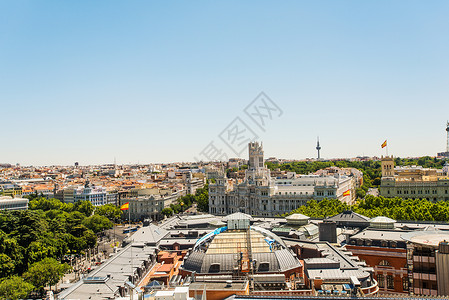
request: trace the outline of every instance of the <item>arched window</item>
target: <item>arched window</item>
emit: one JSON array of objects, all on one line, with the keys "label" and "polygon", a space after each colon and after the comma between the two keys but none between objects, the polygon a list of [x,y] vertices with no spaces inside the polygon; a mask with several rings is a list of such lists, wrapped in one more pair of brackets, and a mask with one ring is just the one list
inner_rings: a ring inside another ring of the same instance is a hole
[{"label": "arched window", "polygon": [[390,266],[390,264],[387,260],[383,260],[379,262],[379,266]]}]

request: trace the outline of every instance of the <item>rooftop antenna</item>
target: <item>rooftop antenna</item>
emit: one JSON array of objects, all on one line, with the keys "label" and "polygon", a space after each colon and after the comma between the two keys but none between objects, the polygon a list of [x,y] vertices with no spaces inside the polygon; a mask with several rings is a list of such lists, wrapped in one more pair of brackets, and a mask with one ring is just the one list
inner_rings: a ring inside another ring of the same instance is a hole
[{"label": "rooftop antenna", "polygon": [[318,155],[317,159],[319,160],[320,158],[320,153],[321,147],[319,141],[319,135],[317,138],[317,144],[316,148]]}]

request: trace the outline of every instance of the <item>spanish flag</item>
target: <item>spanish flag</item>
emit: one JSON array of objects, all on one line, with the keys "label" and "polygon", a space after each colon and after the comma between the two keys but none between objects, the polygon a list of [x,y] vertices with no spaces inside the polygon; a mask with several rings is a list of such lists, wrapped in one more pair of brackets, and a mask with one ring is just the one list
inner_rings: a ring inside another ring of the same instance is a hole
[{"label": "spanish flag", "polygon": [[120,210],[128,210],[129,208],[129,202],[126,203],[122,205],[121,204]]},{"label": "spanish flag", "polygon": [[343,196],[350,196],[350,190],[349,189],[343,193]]},{"label": "spanish flag", "polygon": [[386,140],[382,143],[381,148],[385,148],[387,145],[387,140]]}]

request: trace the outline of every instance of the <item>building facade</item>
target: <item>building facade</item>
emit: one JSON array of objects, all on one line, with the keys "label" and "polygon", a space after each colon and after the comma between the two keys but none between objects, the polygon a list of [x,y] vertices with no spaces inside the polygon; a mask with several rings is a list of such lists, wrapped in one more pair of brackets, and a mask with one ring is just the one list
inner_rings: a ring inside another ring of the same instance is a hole
[{"label": "building facade", "polygon": [[395,167],[393,156],[382,157],[382,174],[380,194],[381,196],[389,198],[397,197],[427,199],[431,201],[449,201],[449,179],[447,170],[441,170],[426,168],[419,166]]},{"label": "building facade", "polygon": [[87,182],[84,186],[72,187],[65,188],[56,192],[54,197],[59,200],[66,203],[74,203],[78,201],[89,201],[95,206],[99,206],[109,204],[117,205],[118,201],[118,197],[117,193],[110,193],[103,187],[99,186],[95,186]]},{"label": "building facade", "polygon": [[27,210],[28,206],[29,200],[25,198],[15,197],[15,198],[8,196],[0,196],[0,210]]},{"label": "building facade", "polygon": [[21,196],[22,194],[22,187],[16,184],[9,182],[2,182],[4,183],[0,183],[0,194],[4,196],[11,196],[9,197]]},{"label": "building facade", "polygon": [[351,237],[346,248],[374,269],[374,275],[378,283],[379,291],[383,294],[403,293],[408,295],[409,291],[409,282],[407,266],[406,251],[406,242],[400,237],[404,232],[399,230],[389,229],[382,229],[369,228],[356,234]]},{"label": "building facade", "polygon": [[416,295],[449,296],[449,269],[448,265],[449,259],[449,250],[448,246],[449,234],[447,231],[433,230],[425,230],[421,231],[415,231],[401,235],[407,243],[407,267],[409,275],[409,279],[410,293]]},{"label": "building facade", "polygon": [[129,202],[129,211],[124,213],[123,217],[127,219],[128,215],[133,221],[149,218],[153,220],[159,220],[163,217],[161,213],[164,208],[170,206],[170,204],[175,203],[178,198],[178,194],[167,195],[163,196],[158,194],[154,194],[152,195],[141,196],[133,197],[128,197],[120,199],[120,206],[128,202]]},{"label": "building facade", "polygon": [[255,142],[249,144],[249,162],[244,181],[240,184],[236,185],[232,185],[224,172],[217,176],[216,183],[209,185],[209,213],[219,215],[225,215],[237,212],[243,212],[250,215],[267,217],[279,215],[289,212],[298,207],[304,205],[310,200],[314,199],[320,201],[325,198],[333,198],[350,203],[355,199],[355,187],[356,181],[354,177],[338,174],[329,176],[309,175],[303,175],[299,176],[292,171],[287,178],[272,178],[270,170],[264,166],[264,154],[262,144]]}]

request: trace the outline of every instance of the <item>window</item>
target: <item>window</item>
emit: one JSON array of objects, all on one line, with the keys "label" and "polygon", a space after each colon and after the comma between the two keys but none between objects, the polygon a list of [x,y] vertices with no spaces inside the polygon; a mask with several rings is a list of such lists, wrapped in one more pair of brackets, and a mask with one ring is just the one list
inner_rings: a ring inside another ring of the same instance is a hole
[{"label": "window", "polygon": [[220,272],[220,264],[218,263],[214,263],[213,265],[212,263],[209,269],[209,273],[216,273]]},{"label": "window", "polygon": [[394,289],[394,279],[392,275],[388,275],[386,276],[387,282],[387,288],[390,289]]},{"label": "window", "polygon": [[390,266],[390,264],[387,260],[383,260],[379,262],[379,266]]},{"label": "window", "polygon": [[261,271],[269,271],[269,262],[264,262],[260,263],[258,270]]},{"label": "window", "polygon": [[379,288],[384,288],[385,286],[385,278],[383,274],[378,274],[377,277],[378,284]]},{"label": "window", "polygon": [[402,279],[403,291],[408,291],[409,289],[409,282],[408,277],[403,277]]}]

